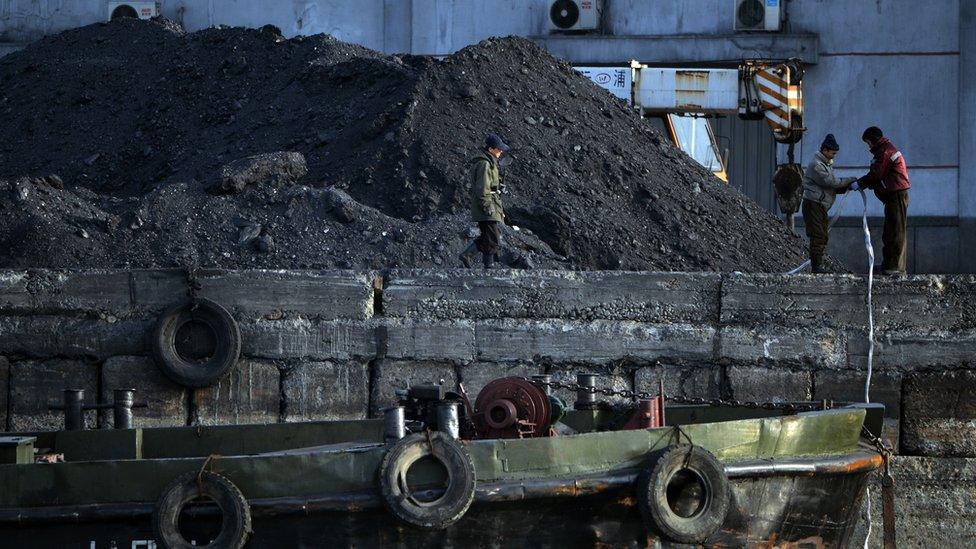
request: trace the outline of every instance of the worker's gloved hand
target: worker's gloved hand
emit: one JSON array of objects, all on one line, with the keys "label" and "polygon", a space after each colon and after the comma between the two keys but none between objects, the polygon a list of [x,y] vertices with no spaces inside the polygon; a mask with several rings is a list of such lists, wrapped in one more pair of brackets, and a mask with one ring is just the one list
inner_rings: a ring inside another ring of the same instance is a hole
[{"label": "worker's gloved hand", "polygon": [[508,194],[507,186],[505,183],[501,183],[499,187],[499,190],[500,194]]},{"label": "worker's gloved hand", "polygon": [[856,179],[849,185],[850,190],[857,191],[858,191],[860,187],[859,188],[858,180]]}]

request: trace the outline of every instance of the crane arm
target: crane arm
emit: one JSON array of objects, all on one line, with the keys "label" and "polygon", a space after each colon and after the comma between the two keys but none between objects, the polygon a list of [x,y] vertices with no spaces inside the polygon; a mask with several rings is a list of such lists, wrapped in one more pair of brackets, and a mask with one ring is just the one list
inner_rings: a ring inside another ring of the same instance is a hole
[{"label": "crane arm", "polygon": [[744,119],[765,119],[770,127],[777,142],[788,144],[799,142],[803,135],[802,64],[797,58],[782,63],[763,61],[743,61],[737,69],[660,68],[632,64],[632,103],[644,113],[655,114],[669,113],[682,114],[737,114]]},{"label": "crane arm", "polygon": [[765,119],[778,143],[793,144],[801,140],[805,129],[802,124],[803,112],[802,87],[803,70],[799,60],[793,59],[781,64],[772,65],[752,62],[745,62],[740,66],[739,73],[740,102],[739,115],[744,118],[753,118],[757,113]]}]

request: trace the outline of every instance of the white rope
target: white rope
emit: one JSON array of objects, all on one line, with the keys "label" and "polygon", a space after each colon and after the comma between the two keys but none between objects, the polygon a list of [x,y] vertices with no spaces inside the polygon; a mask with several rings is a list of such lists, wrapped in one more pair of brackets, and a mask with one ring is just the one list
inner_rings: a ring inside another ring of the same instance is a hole
[{"label": "white rope", "polygon": [[867,530],[865,539],[863,544],[864,549],[869,549],[869,544],[872,532],[871,505],[871,491],[870,486],[868,486],[865,493],[866,499],[866,512]]},{"label": "white rope", "polygon": [[[864,240],[864,244],[868,260],[868,275],[866,300],[868,312],[868,341],[867,372],[864,390],[864,403],[870,402],[870,389],[873,372],[874,340],[873,304],[872,296],[873,286],[874,253],[867,218],[867,198],[863,189],[858,189],[863,202],[862,217],[862,225]],[[864,543],[864,549],[868,549],[872,531],[871,508],[871,491],[869,485],[866,489],[866,497],[867,531]],[[828,234],[841,215],[842,205],[848,194],[843,194],[835,213],[828,225]],[[810,259],[803,263],[787,273],[788,275],[796,274],[804,270],[810,263]]]},{"label": "white rope", "polygon": [[873,372],[874,338],[873,307],[872,299],[873,283],[874,255],[870,232],[868,227],[867,216],[867,199],[863,189],[859,189],[863,203],[862,225],[864,237],[864,243],[868,258],[868,273],[867,296],[868,322],[868,337],[869,343],[867,361],[867,373],[864,391],[864,399],[865,403],[870,402],[870,389]]},{"label": "white rope", "polygon": [[809,259],[792,270],[787,272],[786,274],[788,275],[792,275],[797,274],[802,271],[808,266],[811,264],[810,260]]},{"label": "white rope", "polygon": [[[867,198],[863,189],[858,189],[863,202],[862,217],[862,225],[864,240],[864,244],[868,259],[868,279],[866,300],[868,312],[868,337],[869,343],[867,361],[867,375],[864,390],[864,403],[870,402],[870,388],[873,371],[874,339],[873,306],[872,298],[873,286],[874,253],[867,218]],[[842,206],[848,194],[844,193],[837,205],[836,212],[828,224],[828,235],[841,214]],[[791,275],[797,274],[811,264],[809,259],[785,274]]]},{"label": "white rope", "polygon": [[[862,217],[862,225],[864,240],[864,244],[868,260],[868,273],[867,294],[866,298],[868,314],[868,340],[867,373],[864,391],[864,403],[870,403],[870,388],[873,372],[874,338],[873,307],[872,297],[873,285],[874,253],[867,218],[867,198],[863,189],[858,189],[863,202]],[[842,206],[848,194],[843,194],[837,205],[836,212],[828,224],[828,235],[841,214]],[[811,264],[809,259],[785,274],[791,275],[797,274]]]},{"label": "white rope", "polygon": [[[868,337],[869,343],[867,361],[867,373],[864,391],[864,403],[870,402],[870,388],[873,371],[874,337],[872,291],[873,285],[874,253],[867,221],[867,200],[863,189],[859,189],[863,202],[862,225],[864,237],[864,242],[868,259],[868,274],[867,297],[868,319]],[[864,543],[864,549],[868,549],[872,531],[871,504],[871,490],[869,485],[866,489],[866,509],[867,531]]]}]

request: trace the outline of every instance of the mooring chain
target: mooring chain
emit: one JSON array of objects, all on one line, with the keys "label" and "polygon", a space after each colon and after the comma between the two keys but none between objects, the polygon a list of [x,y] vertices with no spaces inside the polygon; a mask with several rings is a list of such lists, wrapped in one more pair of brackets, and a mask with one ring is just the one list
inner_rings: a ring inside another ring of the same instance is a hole
[{"label": "mooring chain", "polygon": [[870,443],[874,445],[877,450],[884,458],[886,467],[887,467],[887,463],[894,454],[893,447],[887,443],[880,437],[874,435],[867,427],[862,425],[862,434]]},{"label": "mooring chain", "polygon": [[[896,547],[895,512],[895,482],[891,470],[891,464],[894,454],[894,448],[880,437],[873,434],[867,427],[862,425],[862,435],[872,444],[882,457],[883,463],[881,481],[883,538],[882,543],[886,549]],[[864,542],[866,548],[871,538],[871,487],[867,486],[866,491],[868,532]]]},{"label": "mooring chain", "polygon": [[[794,411],[819,409],[820,405],[809,404],[805,405],[792,403],[747,401],[734,399],[691,397],[669,396],[664,397],[669,402],[692,405],[705,405],[731,407],[741,407],[759,409]],[[576,392],[583,391],[594,395],[599,394],[609,397],[616,396],[631,400],[651,399],[657,396],[653,393],[627,390],[626,389],[616,390],[609,388],[599,388],[592,386],[584,386],[577,383],[567,383],[556,381],[536,381],[540,385],[551,388],[568,390]]]}]

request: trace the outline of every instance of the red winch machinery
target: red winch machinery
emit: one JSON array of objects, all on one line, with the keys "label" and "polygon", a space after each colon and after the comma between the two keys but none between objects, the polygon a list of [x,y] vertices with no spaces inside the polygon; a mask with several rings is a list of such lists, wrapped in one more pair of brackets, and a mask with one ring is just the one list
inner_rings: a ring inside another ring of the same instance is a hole
[{"label": "red winch machinery", "polygon": [[508,439],[556,436],[559,432],[556,425],[569,409],[564,400],[554,393],[553,389],[576,391],[576,400],[571,408],[576,411],[613,411],[621,420],[614,422],[614,429],[644,429],[664,426],[665,422],[663,382],[659,384],[659,396],[622,403],[610,403],[597,401],[596,394],[615,395],[634,393],[608,391],[596,388],[597,374],[578,374],[576,383],[553,382],[551,375],[539,375],[528,378],[514,376],[495,379],[483,387],[472,404],[460,383],[457,391],[449,391],[441,384],[416,385],[405,391],[398,392],[406,421],[420,424],[419,429],[452,430],[452,426],[441,424],[450,423],[455,425],[461,439]]}]

